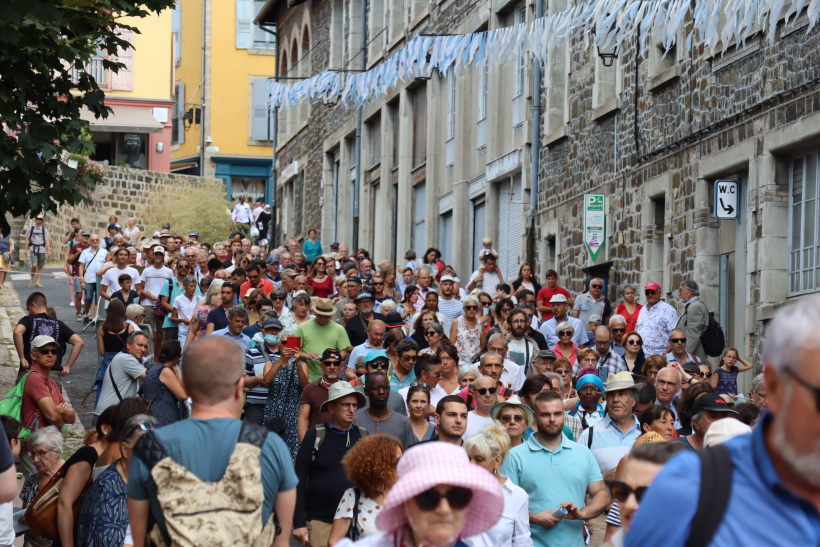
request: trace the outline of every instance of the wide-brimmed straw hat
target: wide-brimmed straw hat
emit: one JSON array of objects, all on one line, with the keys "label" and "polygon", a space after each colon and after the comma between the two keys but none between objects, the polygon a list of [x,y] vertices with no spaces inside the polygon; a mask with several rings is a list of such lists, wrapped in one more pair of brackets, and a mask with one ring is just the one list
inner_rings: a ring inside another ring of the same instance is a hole
[{"label": "wide-brimmed straw hat", "polygon": [[328,410],[327,405],[330,403],[349,395],[355,395],[360,408],[364,406],[367,402],[367,400],[363,393],[356,391],[350,383],[345,381],[339,381],[333,384],[332,384],[328,391],[328,400],[321,404],[319,411],[323,412]]},{"label": "wide-brimmed straw hat", "polygon": [[639,383],[635,383],[631,373],[627,371],[623,371],[609,376],[607,380],[606,393],[623,390],[632,390],[630,389],[638,390],[642,389],[643,384]]},{"label": "wide-brimmed straw hat", "polygon": [[402,529],[409,525],[404,504],[420,494],[439,485],[448,485],[470,489],[473,495],[463,529],[459,532],[458,537],[468,537],[480,534],[492,528],[500,518],[504,505],[504,498],[499,483],[489,472],[475,464],[471,464],[466,452],[462,447],[443,442],[422,443],[409,449],[400,459],[397,470],[399,478],[390,491],[383,504],[383,508],[376,518],[376,526],[381,532],[391,533]]},{"label": "wide-brimmed straw hat", "polygon": [[491,410],[491,416],[493,420],[497,420],[499,414],[503,407],[508,406],[513,406],[518,408],[523,411],[528,427],[532,427],[534,420],[533,411],[529,406],[522,402],[518,395],[512,395],[507,401],[494,405]]}]

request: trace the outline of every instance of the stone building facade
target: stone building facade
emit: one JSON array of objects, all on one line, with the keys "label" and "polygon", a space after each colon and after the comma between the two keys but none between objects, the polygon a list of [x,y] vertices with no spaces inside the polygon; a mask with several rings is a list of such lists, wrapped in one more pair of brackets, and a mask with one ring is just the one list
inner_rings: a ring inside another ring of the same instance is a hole
[{"label": "stone building facade", "polygon": [[[769,319],[783,301],[820,290],[820,271],[815,258],[818,252],[820,107],[818,28],[806,34],[809,22],[804,12],[788,23],[781,21],[773,41],[758,31],[743,43],[664,51],[657,36],[648,36],[646,51],[624,42],[614,66],[605,67],[595,48],[574,41],[558,49],[542,67],[540,147],[532,152],[532,67],[515,59],[489,75],[479,68],[405,82],[364,108],[358,242],[378,259],[399,260],[407,249],[439,248],[464,279],[474,268],[481,237],[490,236],[502,254],[501,267],[507,279],[514,279],[523,260],[532,262],[540,280],[548,269],[556,269],[570,292],[581,292],[592,275],[605,277],[608,297],[617,302],[626,283],[640,286],[651,280],[661,283],[665,299],[675,305],[680,281],[694,278],[701,286],[701,296],[723,325],[730,345],[755,359]],[[279,159],[280,204],[287,204],[283,218],[287,236],[304,237],[306,226],[320,227],[322,241],[352,242],[356,109],[319,102],[280,112]],[[474,32],[533,20],[535,1],[470,2],[455,0],[368,0],[368,69],[392,54],[412,35]],[[284,65],[285,53],[280,50],[280,76],[286,68],[304,77],[329,68],[359,69],[360,5],[356,0],[309,1],[290,7],[281,0],[269,0],[260,15],[279,26],[281,48],[290,43],[288,57],[301,66]],[[602,192],[606,197],[606,239],[595,263],[583,245],[583,195]],[[739,221],[718,220],[714,216],[714,180],[740,180]],[[311,49],[293,54],[292,46],[299,43],[297,29],[311,28]],[[532,231],[525,229],[532,187],[538,188]],[[567,0],[544,0],[545,15],[567,9]],[[538,156],[538,177],[534,186],[529,177],[533,152]],[[678,31],[679,45],[689,33],[691,21]]]}]

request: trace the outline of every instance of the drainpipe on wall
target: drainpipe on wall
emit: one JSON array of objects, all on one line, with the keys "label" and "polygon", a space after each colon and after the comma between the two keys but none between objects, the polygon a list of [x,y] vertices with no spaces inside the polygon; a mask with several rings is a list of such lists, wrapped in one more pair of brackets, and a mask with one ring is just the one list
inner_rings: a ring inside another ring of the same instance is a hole
[{"label": "drainpipe on wall", "polygon": [[[530,208],[528,214],[526,227],[527,231],[527,254],[531,263],[535,264],[535,237],[534,216],[537,207],[538,193],[538,175],[540,148],[541,86],[541,64],[537,59],[534,63],[533,86],[533,110],[531,156],[531,185]],[[536,0],[536,19],[543,17],[543,0]]]},{"label": "drainpipe on wall", "polygon": [[[363,110],[361,105],[357,109],[357,117],[355,141],[356,166],[355,171],[353,203],[353,222],[352,249],[358,249],[359,233],[359,196],[361,184],[361,159],[362,145],[361,141],[362,133],[362,118]],[[366,71],[367,24],[367,0],[361,0],[361,67],[362,72]]]},{"label": "drainpipe on wall", "polygon": [[[202,26],[201,30],[202,34],[201,41],[201,73],[202,73],[200,130],[201,134],[200,157],[200,176],[206,177],[206,131],[205,127],[206,105],[205,91],[206,87],[206,24],[207,0],[202,0]],[[228,194],[228,202],[232,199]]]},{"label": "drainpipe on wall", "polygon": [[[278,120],[278,107],[273,110],[272,123],[272,144],[273,148],[272,155],[272,160],[271,175],[266,185],[267,203],[270,207],[271,215],[271,220],[268,233],[269,245],[269,249],[275,248],[276,238],[277,213],[275,208],[276,204],[277,170]],[[278,30],[272,30],[260,22],[259,26],[262,30],[274,36],[275,43],[274,68],[274,77],[277,82],[279,81],[279,46],[278,27],[273,27]]]}]

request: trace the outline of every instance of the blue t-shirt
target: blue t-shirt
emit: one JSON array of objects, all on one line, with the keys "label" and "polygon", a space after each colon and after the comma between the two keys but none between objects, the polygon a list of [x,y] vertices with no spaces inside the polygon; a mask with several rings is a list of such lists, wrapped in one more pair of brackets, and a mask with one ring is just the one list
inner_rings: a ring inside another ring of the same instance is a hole
[{"label": "blue t-shirt", "polygon": [[[155,435],[172,459],[186,468],[202,481],[216,482],[223,476],[238,439],[242,422],[232,418],[221,418],[205,420],[191,418],[155,430]],[[288,449],[282,440],[274,433],[269,433],[261,453],[262,476],[265,498],[262,514],[262,523],[267,523],[273,511],[273,504],[278,493],[295,488],[298,482]],[[165,523],[157,496],[157,488],[145,464],[135,456],[129,463],[128,497],[139,500],[150,499],[151,511],[161,529],[165,530]]]},{"label": "blue t-shirt", "polygon": [[728,371],[721,367],[716,367],[715,372],[718,376],[718,380],[716,388],[716,391],[719,395],[732,393],[736,395],[738,391],[737,384],[737,378],[739,371],[738,366],[732,366],[730,371]]}]

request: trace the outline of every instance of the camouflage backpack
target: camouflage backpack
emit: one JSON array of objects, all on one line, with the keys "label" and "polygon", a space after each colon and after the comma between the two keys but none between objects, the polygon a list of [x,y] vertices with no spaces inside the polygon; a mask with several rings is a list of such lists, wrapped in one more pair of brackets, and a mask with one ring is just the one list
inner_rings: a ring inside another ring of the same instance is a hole
[{"label": "camouflage backpack", "polygon": [[167,532],[163,532],[158,525],[149,526],[149,534],[155,544],[175,547],[224,546],[246,545],[251,546],[270,546],[277,531],[272,517],[263,527],[262,518],[264,493],[260,460],[261,450],[269,431],[263,427],[243,421],[238,440],[223,476],[216,482],[203,481],[170,457],[152,431],[145,434],[136,445],[134,454],[144,462],[157,486],[157,497],[164,516]]}]

